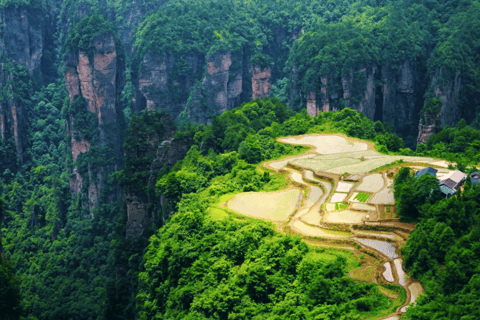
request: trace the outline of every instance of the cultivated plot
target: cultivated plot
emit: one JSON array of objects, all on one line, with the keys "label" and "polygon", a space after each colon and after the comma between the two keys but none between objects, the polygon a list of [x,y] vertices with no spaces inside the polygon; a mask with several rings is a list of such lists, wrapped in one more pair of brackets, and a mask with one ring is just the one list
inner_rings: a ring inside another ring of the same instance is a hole
[{"label": "cultivated plot", "polygon": [[330,202],[334,203],[337,202],[343,202],[347,196],[347,194],[345,193],[334,193],[331,198]]},{"label": "cultivated plot", "polygon": [[353,183],[346,182],[340,181],[337,186],[336,190],[334,191],[339,192],[348,193],[352,189],[355,184]]},{"label": "cultivated plot", "polygon": [[300,189],[292,188],[286,190],[275,192],[250,192],[238,194],[227,203],[227,207],[232,210],[251,217],[276,221],[287,221],[289,217],[295,210],[301,196],[303,192]]},{"label": "cultivated plot", "polygon": [[393,190],[392,191],[391,185],[393,184],[393,180],[388,179],[387,182],[387,186],[379,192],[377,193],[370,199],[369,203],[374,204],[394,204],[395,202]]},{"label": "cultivated plot", "polygon": [[333,231],[323,229],[311,226],[306,224],[299,220],[296,220],[291,226],[301,234],[312,237],[317,237],[331,239],[347,239],[351,237],[351,234],[347,232]]},{"label": "cultivated plot", "polygon": [[352,204],[351,208],[355,210],[375,211],[376,211],[376,207],[374,206],[363,203],[352,203]]},{"label": "cultivated plot", "polygon": [[385,184],[382,174],[378,173],[374,173],[368,175],[364,177],[360,185],[358,185],[355,189],[355,190],[360,192],[362,191],[372,193],[378,192],[384,188]]},{"label": "cultivated plot", "polygon": [[394,279],[390,262],[386,262],[384,265],[384,266],[386,270],[382,274],[386,280],[390,282],[394,282]]},{"label": "cultivated plot", "polygon": [[310,145],[315,147],[317,153],[322,154],[333,154],[338,153],[360,151],[369,149],[367,143],[361,142],[353,141],[337,135],[319,135],[313,134],[311,135],[307,135],[296,137],[288,137],[277,139],[281,142],[292,144],[301,145]]},{"label": "cultivated plot", "polygon": [[354,192],[351,197],[350,196],[349,202],[358,203],[366,203],[370,196],[370,194],[362,192]]},{"label": "cultivated plot", "polygon": [[324,216],[323,221],[329,223],[355,224],[357,224],[361,223],[366,216],[368,214],[360,212],[349,210],[342,210],[344,211],[332,212],[326,212]]}]

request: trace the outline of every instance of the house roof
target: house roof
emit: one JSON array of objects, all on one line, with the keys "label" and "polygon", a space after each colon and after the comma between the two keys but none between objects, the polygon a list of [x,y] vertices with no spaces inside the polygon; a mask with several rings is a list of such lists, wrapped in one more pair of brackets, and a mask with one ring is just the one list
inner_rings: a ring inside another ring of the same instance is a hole
[{"label": "house roof", "polygon": [[451,188],[455,189],[463,183],[467,176],[466,174],[458,170],[455,170],[442,177],[440,181],[440,185],[446,185]]},{"label": "house roof", "polygon": [[443,194],[448,195],[452,195],[456,193],[456,190],[449,187],[445,185],[440,185],[440,189]]},{"label": "house roof", "polygon": [[432,175],[435,176],[436,176],[437,172],[439,171],[431,167],[427,167],[425,168],[420,170],[415,173],[415,177],[417,178],[422,176],[427,173]]},{"label": "house roof", "polygon": [[472,184],[476,184],[480,183],[480,173],[476,172],[474,172],[470,174],[470,176]]}]

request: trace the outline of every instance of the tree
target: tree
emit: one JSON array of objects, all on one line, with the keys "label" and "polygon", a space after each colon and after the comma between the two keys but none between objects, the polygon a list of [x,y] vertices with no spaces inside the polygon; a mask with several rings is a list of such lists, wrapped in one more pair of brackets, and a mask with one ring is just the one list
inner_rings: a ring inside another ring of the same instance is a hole
[{"label": "tree", "polygon": [[0,250],[1,254],[0,265],[0,302],[1,318],[7,320],[19,319],[21,312],[20,301],[21,301],[18,283],[17,279],[14,274],[14,270],[12,265],[4,259],[4,254],[2,244],[2,238],[1,231],[4,214],[4,208],[3,199],[0,198]]}]

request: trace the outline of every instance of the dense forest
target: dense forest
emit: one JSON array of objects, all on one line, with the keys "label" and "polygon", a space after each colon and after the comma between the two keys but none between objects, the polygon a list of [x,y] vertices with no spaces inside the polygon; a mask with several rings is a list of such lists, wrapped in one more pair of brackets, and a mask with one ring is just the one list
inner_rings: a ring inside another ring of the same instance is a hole
[{"label": "dense forest", "polygon": [[[238,217],[214,220],[211,213],[224,195],[241,192],[279,190],[287,185],[284,177],[260,168],[259,163],[305,152],[308,148],[278,143],[277,137],[310,133],[340,133],[372,142],[381,153],[437,157],[455,163],[459,170],[470,173],[480,161],[480,2],[468,0],[368,0],[348,1],[318,0],[136,0],[0,0],[0,256],[0,319],[360,319],[391,306],[376,284],[358,282],[346,276],[354,263],[331,250],[308,246],[299,237],[280,234],[272,223]],[[446,200],[440,195],[436,178],[414,179],[410,170],[401,169],[394,186],[400,219],[418,224],[403,249],[406,270],[424,285],[426,294],[404,315],[408,319],[476,319],[479,315],[479,248],[480,187],[467,182],[463,191]]]}]

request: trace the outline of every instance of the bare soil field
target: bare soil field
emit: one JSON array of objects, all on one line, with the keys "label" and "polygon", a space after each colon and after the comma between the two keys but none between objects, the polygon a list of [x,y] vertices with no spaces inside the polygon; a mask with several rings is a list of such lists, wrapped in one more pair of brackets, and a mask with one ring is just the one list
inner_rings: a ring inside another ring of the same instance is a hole
[{"label": "bare soil field", "polygon": [[355,184],[353,183],[346,182],[340,181],[337,186],[336,190],[334,191],[339,192],[348,193],[352,189]]},{"label": "bare soil field", "polygon": [[319,205],[315,205],[305,214],[301,216],[300,217],[301,220],[306,223],[312,225],[318,225],[321,219],[321,216],[319,212],[320,208],[320,206]]},{"label": "bare soil field", "polygon": [[272,161],[266,164],[268,166],[276,170],[280,170],[284,168],[289,162],[293,162],[300,159],[306,159],[311,158],[317,156],[316,154],[312,153],[311,154],[307,154],[299,156],[291,157],[282,160]]},{"label": "bare soil field", "polygon": [[359,185],[355,188],[355,192],[356,191],[362,192],[361,191],[372,193],[378,192],[384,188],[385,186],[384,178],[383,178],[382,174],[378,173],[374,173],[368,175],[364,177],[360,185]]},{"label": "bare soil field", "polygon": [[334,203],[337,202],[342,202],[346,199],[347,195],[346,193],[334,193],[331,198],[330,202]]},{"label": "bare soil field", "polygon": [[326,211],[330,212],[334,212],[336,210],[335,203],[327,203],[325,207],[326,209]]},{"label": "bare soil field", "polygon": [[393,204],[395,203],[393,191],[390,187],[393,183],[393,180],[387,179],[387,186],[373,196],[368,202],[368,203],[375,204]]},{"label": "bare soil field", "polygon": [[297,188],[291,188],[286,190],[275,192],[250,192],[238,194],[227,203],[227,207],[232,210],[251,217],[276,221],[287,221],[289,217],[295,210],[303,191]]},{"label": "bare soil field", "polygon": [[320,154],[330,154],[346,152],[350,152],[366,150],[368,149],[367,143],[354,141],[343,137],[338,135],[322,135],[313,134],[296,137],[287,137],[278,139],[278,141],[291,144],[302,145],[308,145],[316,147],[316,152]]},{"label": "bare soil field", "polygon": [[323,222],[333,223],[356,224],[357,224],[361,223],[366,216],[368,214],[362,212],[347,210],[342,210],[344,211],[330,212],[326,212],[323,218]]},{"label": "bare soil field", "polygon": [[363,203],[353,203],[351,207],[352,209],[357,210],[374,211],[376,211],[376,207],[374,206]]}]

